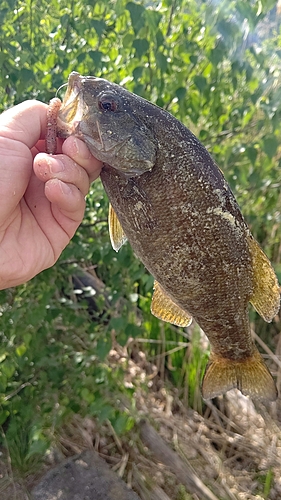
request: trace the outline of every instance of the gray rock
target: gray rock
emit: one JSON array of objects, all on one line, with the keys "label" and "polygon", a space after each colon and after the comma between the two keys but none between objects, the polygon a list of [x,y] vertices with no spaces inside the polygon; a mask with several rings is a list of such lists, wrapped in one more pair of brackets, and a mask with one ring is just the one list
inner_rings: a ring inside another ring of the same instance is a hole
[{"label": "gray rock", "polygon": [[31,500],[140,500],[139,496],[131,490],[128,489],[126,485],[109,467],[106,462],[99,457],[97,453],[91,450],[87,450],[80,454],[66,460],[58,466],[47,473],[40,482],[32,489],[31,496]]}]

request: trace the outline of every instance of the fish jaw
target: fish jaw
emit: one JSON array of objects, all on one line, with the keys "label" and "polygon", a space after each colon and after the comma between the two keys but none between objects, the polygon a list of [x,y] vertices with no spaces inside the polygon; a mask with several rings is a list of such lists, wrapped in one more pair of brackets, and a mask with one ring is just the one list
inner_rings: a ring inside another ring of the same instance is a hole
[{"label": "fish jaw", "polygon": [[57,122],[57,135],[62,138],[66,138],[71,135],[79,135],[79,125],[86,111],[85,106],[81,92],[82,88],[80,75],[76,72],[72,72],[69,77],[67,90],[65,95],[58,115]]},{"label": "fish jaw", "polygon": [[94,156],[122,173],[127,177],[134,177],[152,170],[156,160],[157,144],[152,132],[142,123],[137,120],[128,100],[122,94],[122,88],[103,79],[91,76],[85,77],[76,72],[72,72],[69,77],[67,90],[58,116],[57,128],[59,137],[65,138],[71,135],[75,135],[84,141]]}]

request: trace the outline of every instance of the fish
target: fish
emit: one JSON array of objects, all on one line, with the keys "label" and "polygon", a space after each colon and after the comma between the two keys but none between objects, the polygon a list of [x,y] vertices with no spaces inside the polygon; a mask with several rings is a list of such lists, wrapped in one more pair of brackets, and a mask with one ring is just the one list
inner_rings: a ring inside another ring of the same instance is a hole
[{"label": "fish", "polygon": [[278,397],[275,382],[252,338],[249,319],[249,302],[267,323],[277,315],[280,305],[280,291],[277,278],[269,260],[251,233],[223,173],[194,134],[170,113],[115,83],[93,76],[83,76],[73,71],[69,76],[67,89],[57,117],[57,135],[63,138],[74,135],[84,141],[93,155],[102,162],[101,180],[110,202],[109,213],[109,232],[113,248],[118,251],[128,239],[134,252],[155,279],[151,311],[157,318],[185,328],[194,319],[209,339],[211,350],[201,387],[203,399],[209,400],[234,388],[239,389],[243,394],[260,401],[274,401]]}]

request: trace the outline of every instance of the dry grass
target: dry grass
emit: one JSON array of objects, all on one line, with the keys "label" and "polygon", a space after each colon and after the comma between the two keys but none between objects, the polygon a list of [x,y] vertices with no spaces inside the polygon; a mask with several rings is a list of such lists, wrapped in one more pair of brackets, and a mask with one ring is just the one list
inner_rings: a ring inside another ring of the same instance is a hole
[{"label": "dry grass", "polygon": [[[125,385],[135,388],[136,418],[137,424],[131,432],[122,438],[117,436],[110,422],[100,425],[91,418],[81,418],[78,414],[61,429],[55,446],[47,458],[44,471],[67,457],[93,447],[108,463],[140,496],[142,500],[208,500],[247,500],[260,499],[277,500],[281,498],[281,429],[279,421],[280,409],[280,400],[267,408],[262,405],[256,406],[238,391],[234,390],[212,403],[207,403],[204,415],[185,407],[178,396],[178,392],[159,373],[159,367],[147,360],[145,355],[136,345],[122,348],[116,344],[109,357],[109,361],[113,369],[122,365],[125,370]],[[150,424],[158,433],[156,442],[147,443],[141,430],[143,420]],[[5,477],[10,480],[11,488],[3,493],[1,498],[10,500],[19,488],[11,476],[12,473],[6,465]],[[27,497],[25,492],[33,485],[31,480],[27,484],[21,485],[22,496],[14,496],[22,500]],[[280,374],[281,366],[277,363],[277,381],[281,380]],[[156,449],[160,447],[161,459]],[[127,401],[122,401],[125,409]],[[172,456],[169,450],[175,451]]]},{"label": "dry grass", "polygon": [[[125,383],[135,387],[135,397],[139,422],[144,418],[153,425],[159,435],[176,453],[186,467],[186,471],[195,474],[217,499],[244,500],[261,499],[276,500],[281,498],[281,429],[277,418],[279,402],[272,404],[267,408],[262,405],[256,406],[238,391],[234,390],[216,400],[216,404],[208,403],[204,416],[189,408],[185,408],[177,396],[177,392],[164,383],[153,364],[148,363],[143,352],[135,351],[133,360],[126,350],[119,347],[111,352],[110,359],[113,368],[120,363],[127,367],[126,372]],[[190,486],[189,491],[185,490],[175,468],[166,466],[165,457],[160,461],[153,452],[141,439],[138,426],[123,439],[117,436],[109,423],[98,427],[94,421],[77,416],[64,429],[59,438],[61,449],[64,455],[76,453],[85,448],[93,446],[100,454],[125,481],[138,492],[142,499],[184,500],[201,498],[205,500],[206,496]]]}]

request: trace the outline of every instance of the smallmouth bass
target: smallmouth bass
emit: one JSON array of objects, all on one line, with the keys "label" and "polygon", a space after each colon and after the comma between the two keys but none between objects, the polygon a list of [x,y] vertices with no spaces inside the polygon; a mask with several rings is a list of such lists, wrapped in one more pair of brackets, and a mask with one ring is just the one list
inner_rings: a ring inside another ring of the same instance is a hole
[{"label": "smallmouth bass", "polygon": [[155,279],[151,310],[156,317],[179,326],[187,326],[193,317],[210,340],[211,353],[202,384],[202,394],[205,399],[212,398],[236,387],[244,394],[256,399],[274,401],[277,396],[276,386],[270,373],[252,340],[249,321],[248,306],[249,301],[265,321],[270,322],[279,310],[280,298],[278,281],[268,259],[252,236],[235,199],[222,173],[207,151],[190,131],[168,112],[115,84],[92,76],[84,77],[73,71],[69,77],[67,90],[57,118],[58,136],[65,138],[72,134],[82,139],[95,157],[104,162],[101,179],[110,202],[109,219],[110,238],[114,249],[118,251],[127,238],[135,253]]}]

